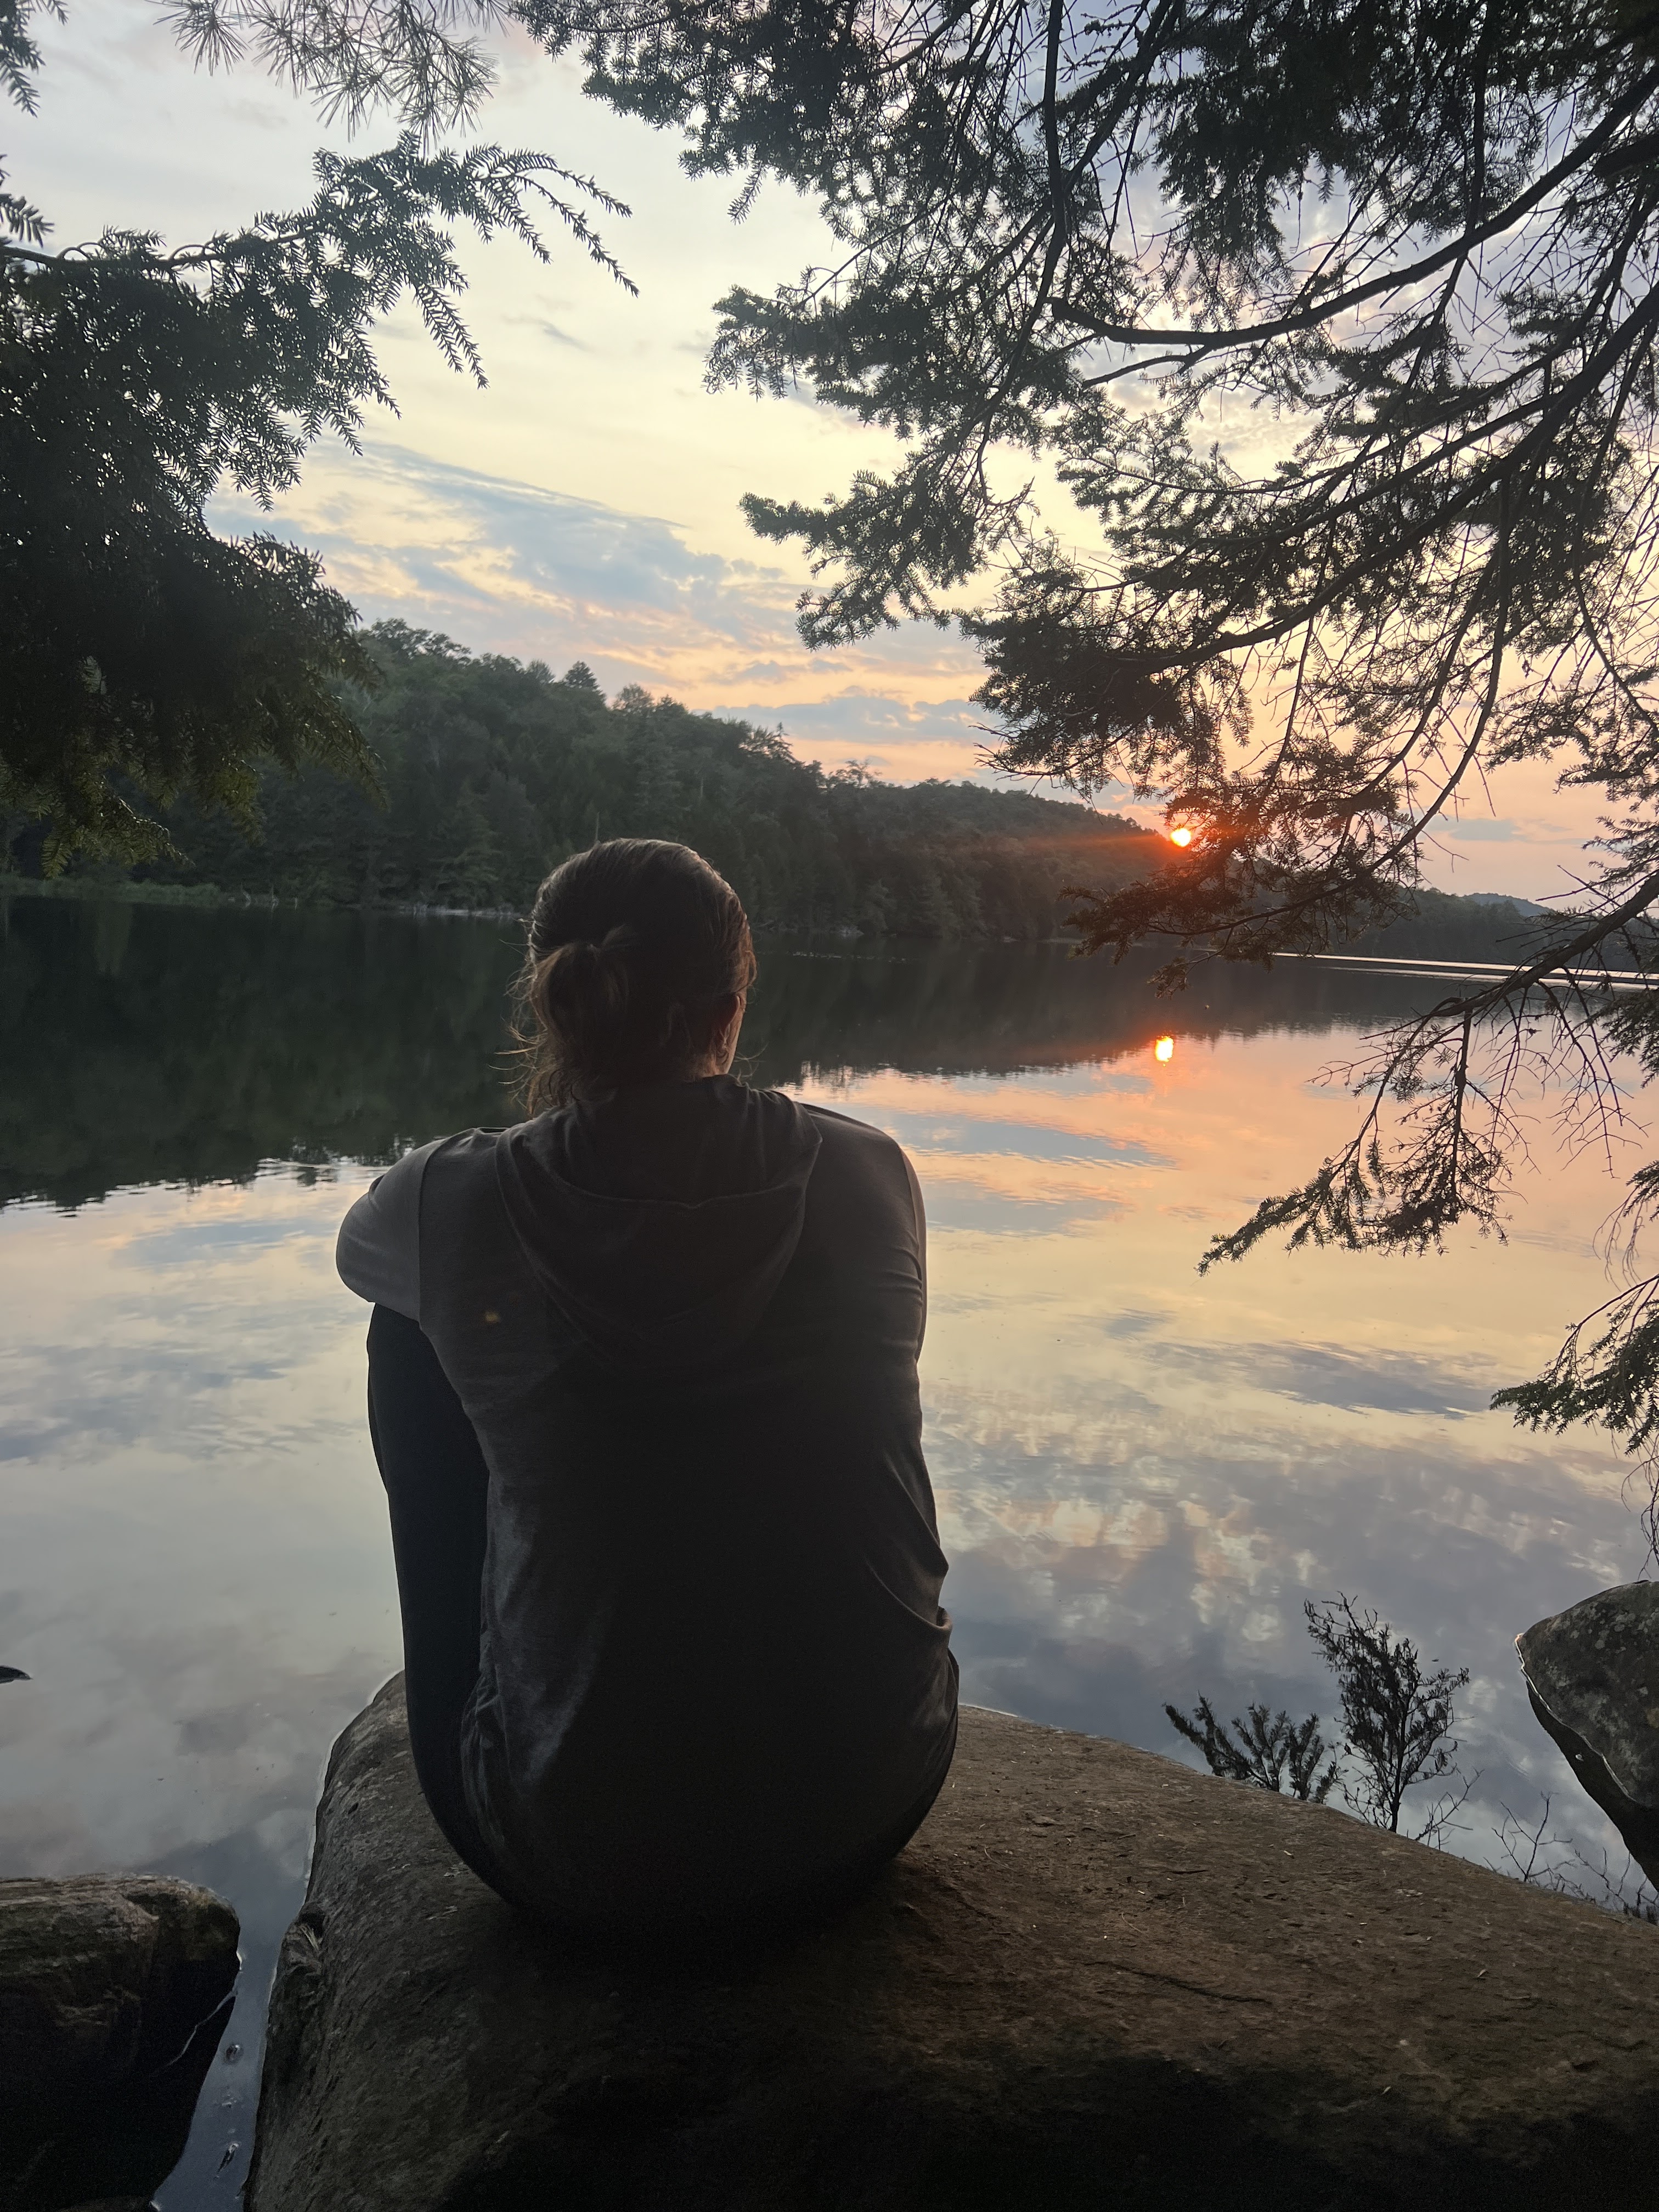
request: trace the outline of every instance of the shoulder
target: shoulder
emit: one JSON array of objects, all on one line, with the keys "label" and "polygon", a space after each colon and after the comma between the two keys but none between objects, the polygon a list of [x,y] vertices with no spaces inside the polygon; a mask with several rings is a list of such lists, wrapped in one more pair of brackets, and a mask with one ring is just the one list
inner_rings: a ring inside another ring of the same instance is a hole
[{"label": "shoulder", "polygon": [[447,1182],[495,1179],[498,1146],[514,1133],[512,1129],[474,1128],[449,1136],[423,1148],[422,1187],[439,1179]]},{"label": "shoulder", "polygon": [[803,1101],[800,1105],[821,1136],[818,1165],[814,1176],[822,1192],[832,1187],[839,1198],[858,1190],[914,1216],[918,1229],[923,1218],[920,1183],[907,1153],[893,1137],[870,1124],[825,1107]]},{"label": "shoulder", "polygon": [[419,1248],[422,1190],[434,1162],[492,1157],[493,1134],[475,1130],[438,1139],[410,1151],[374,1180],[347,1212],[339,1229],[336,1250],[337,1269],[348,1288],[371,1303],[386,1305],[411,1319],[419,1320]]},{"label": "shoulder", "polygon": [[800,1100],[799,1107],[817,1130],[825,1151],[848,1158],[898,1168],[907,1158],[896,1139],[875,1126],[813,1103]]}]

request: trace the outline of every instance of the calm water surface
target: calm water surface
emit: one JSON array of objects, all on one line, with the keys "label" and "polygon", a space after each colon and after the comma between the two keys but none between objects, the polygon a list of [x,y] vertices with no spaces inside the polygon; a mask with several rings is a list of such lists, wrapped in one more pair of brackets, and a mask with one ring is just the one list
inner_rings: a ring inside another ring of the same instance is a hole
[{"label": "calm water surface", "polygon": [[[1208,1237],[1315,1167],[1351,1127],[1352,1102],[1320,1072],[1426,988],[1419,981],[1307,968],[1219,978],[1161,1003],[1136,978],[1047,949],[785,951],[768,945],[745,1040],[754,1073],[890,1130],[915,1158],[929,1205],[933,1301],[923,1378],[963,1692],[972,1700],[1176,1753],[1164,1700],[1332,1710],[1302,1625],[1304,1598],[1349,1591],[1474,1679],[1460,1705],[1461,1765],[1481,1774],[1455,1847],[1490,1859],[1503,1807],[1533,1814],[1546,1790],[1591,1848],[1611,1839],[1526,1709],[1511,1641],[1532,1620],[1641,1570],[1644,1550],[1616,1454],[1594,1436],[1535,1440],[1486,1408],[1493,1389],[1535,1370],[1607,1285],[1589,1237],[1612,1201],[1604,1165],[1558,1156],[1542,1124],[1505,1246],[1473,1237],[1430,1261],[1275,1251],[1200,1280],[1194,1266]],[[480,923],[15,902],[0,905],[0,1660],[32,1677],[0,1688],[0,1872],[152,1867],[210,1882],[244,1917],[243,1996],[164,2212],[231,2204],[246,2168],[262,2009],[276,1939],[300,1897],[320,1765],[331,1738],[400,1659],[383,1502],[362,1420],[364,1310],[333,1276],[337,1221],[379,1164],[440,1132],[504,1120],[502,991],[516,956],[507,928]]]}]

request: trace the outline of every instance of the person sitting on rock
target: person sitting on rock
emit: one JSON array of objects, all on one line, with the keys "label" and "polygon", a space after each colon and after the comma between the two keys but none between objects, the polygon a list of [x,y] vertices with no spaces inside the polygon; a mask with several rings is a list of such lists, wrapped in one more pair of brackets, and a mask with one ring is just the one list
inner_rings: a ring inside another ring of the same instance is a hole
[{"label": "person sitting on rock", "polygon": [[548,1921],[593,1931],[800,1923],[859,1893],[916,1830],[942,1786],[955,1746],[957,1686],[917,1388],[926,1303],[925,1222],[918,1182],[903,1151],[882,1132],[823,1107],[748,1086],[731,1073],[756,962],[744,910],[724,879],[684,845],[617,839],[568,860],[540,887],[531,917],[524,980],[530,1119],[498,1133],[473,1129],[410,1151],[350,1208],[338,1237],[339,1273],[374,1309],[368,1328],[369,1428],[391,1506],[414,1764],[429,1807],[458,1854],[506,1899]]}]

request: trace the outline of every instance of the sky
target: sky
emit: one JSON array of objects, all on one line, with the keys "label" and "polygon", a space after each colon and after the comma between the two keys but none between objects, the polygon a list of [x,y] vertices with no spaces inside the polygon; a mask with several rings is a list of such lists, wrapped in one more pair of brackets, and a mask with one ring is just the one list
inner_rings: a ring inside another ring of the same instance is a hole
[{"label": "sky", "polygon": [[[375,411],[360,456],[329,442],[313,449],[300,485],[269,515],[234,497],[215,503],[219,527],[273,529],[321,552],[330,579],[369,620],[394,615],[480,650],[592,666],[607,693],[634,682],[704,709],[781,728],[798,754],[832,767],[855,761],[890,781],[964,775],[991,781],[980,750],[996,734],[970,699],[980,677],[975,655],[954,632],[915,624],[832,653],[808,653],[794,631],[794,603],[811,580],[799,555],[753,538],[738,507],[746,490],[811,501],[844,489],[856,468],[890,465],[893,442],[799,395],[781,400],[705,390],[702,370],[720,296],[738,282],[763,292],[823,256],[824,235],[811,206],[774,185],[735,223],[731,180],[687,179],[674,142],[582,99],[576,71],[510,34],[497,42],[499,82],[476,135],[544,151],[628,203],[631,214],[599,225],[639,290],[633,297],[551,230],[550,266],[513,240],[459,242],[471,286],[463,308],[484,357],[487,389],[449,372],[407,307],[385,326],[380,348],[398,412]],[[4,117],[11,185],[43,207],[60,247],[118,223],[183,244],[310,197],[313,149],[353,143],[254,66],[215,76],[195,68],[144,0],[70,0],[67,24],[43,23],[40,112]],[[1474,797],[1429,854],[1429,878],[1443,889],[1559,896],[1577,878],[1595,810],[1582,796],[1554,794],[1547,771],[1528,764]],[[384,118],[355,142],[367,151],[394,135]]]}]

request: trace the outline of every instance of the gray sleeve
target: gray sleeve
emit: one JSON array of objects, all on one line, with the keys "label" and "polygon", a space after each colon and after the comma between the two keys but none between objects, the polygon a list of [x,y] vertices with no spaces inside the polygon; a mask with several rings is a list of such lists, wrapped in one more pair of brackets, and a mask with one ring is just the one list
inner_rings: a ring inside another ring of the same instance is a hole
[{"label": "gray sleeve", "polygon": [[348,1212],[338,1231],[336,1256],[337,1272],[347,1287],[368,1302],[381,1304],[418,1322],[420,1319],[420,1198],[426,1165],[436,1146],[434,1143],[410,1152],[374,1181]]}]

